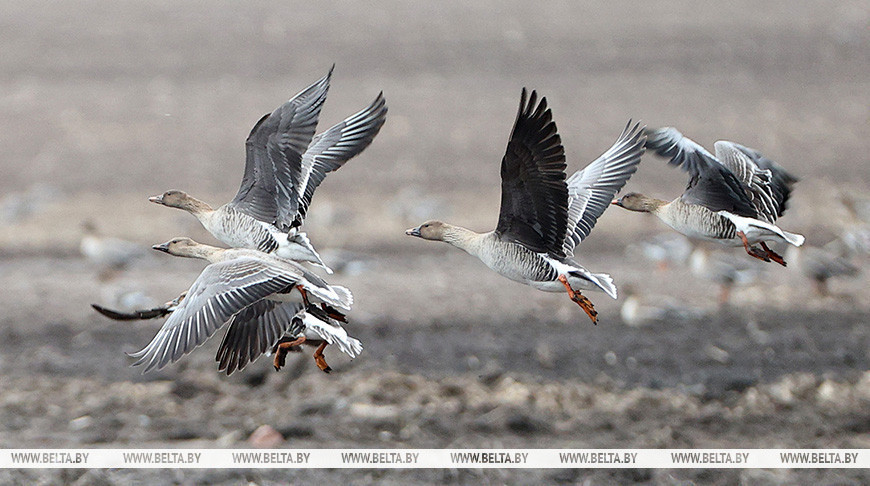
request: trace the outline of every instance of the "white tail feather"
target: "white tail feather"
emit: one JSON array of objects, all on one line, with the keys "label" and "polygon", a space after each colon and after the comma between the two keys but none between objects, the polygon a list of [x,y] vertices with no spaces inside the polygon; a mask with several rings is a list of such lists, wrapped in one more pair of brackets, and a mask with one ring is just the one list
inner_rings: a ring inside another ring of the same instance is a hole
[{"label": "white tail feather", "polygon": [[591,272],[586,276],[588,276],[593,283],[594,283],[602,290],[614,299],[617,299],[617,289],[612,278],[609,274],[600,273],[596,274]]},{"label": "white tail feather", "polygon": [[354,359],[362,350],[362,346],[359,340],[351,337],[347,334],[346,330],[337,323],[327,323],[309,314],[303,319],[306,327],[314,332],[330,345],[335,345],[343,352]]}]

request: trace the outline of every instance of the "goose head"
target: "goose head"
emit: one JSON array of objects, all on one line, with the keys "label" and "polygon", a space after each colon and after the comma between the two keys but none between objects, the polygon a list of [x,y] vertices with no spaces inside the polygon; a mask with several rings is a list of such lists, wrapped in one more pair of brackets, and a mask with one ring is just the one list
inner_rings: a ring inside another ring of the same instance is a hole
[{"label": "goose head", "polygon": [[210,209],[208,205],[182,191],[176,190],[170,190],[161,195],[149,197],[149,201],[155,203],[170,207],[181,209],[191,212],[197,212]]},{"label": "goose head", "polygon": [[444,241],[445,232],[446,233],[449,227],[446,223],[436,220],[432,220],[424,223],[417,227],[406,230],[405,234],[408,235],[417,237],[428,240]]},{"label": "goose head", "polygon": [[184,257],[203,258],[206,251],[214,248],[199,243],[187,237],[176,237],[164,243],[152,246],[152,249],[170,254],[176,256]]},{"label": "goose head", "polygon": [[612,204],[628,210],[640,212],[652,212],[658,209],[665,202],[660,200],[649,197],[639,193],[629,193],[614,201],[613,200]]}]

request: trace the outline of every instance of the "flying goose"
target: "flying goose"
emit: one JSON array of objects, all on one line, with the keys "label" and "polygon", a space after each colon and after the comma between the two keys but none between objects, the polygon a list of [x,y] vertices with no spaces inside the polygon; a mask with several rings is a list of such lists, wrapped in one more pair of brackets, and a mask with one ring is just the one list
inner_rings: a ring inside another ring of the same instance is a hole
[{"label": "flying goose", "polygon": [[[323,309],[311,304],[306,308],[300,303],[283,303],[264,299],[245,308],[231,317],[228,327],[215,359],[219,364],[219,371],[224,371],[229,375],[254,361],[271,347],[276,370],[282,369],[288,351],[301,344],[312,345],[319,348],[314,357],[320,368],[327,373],[332,370],[323,360],[323,348],[330,344],[334,345],[354,359],[362,350],[362,344],[356,339],[349,336],[338,320],[331,317]],[[158,307],[127,312],[110,309],[93,303],[92,308],[110,319],[124,321],[153,319],[167,316],[176,309],[187,292],[183,292],[179,297]]]},{"label": "flying goose", "polygon": [[575,246],[587,237],[599,217],[609,205],[614,196],[636,170],[643,150],[644,135],[638,125],[628,125],[611,148],[584,169],[575,173],[566,181],[564,150],[545,97],[537,104],[537,94],[534,90],[529,97],[523,88],[518,113],[501,167],[502,191],[500,215],[495,231],[481,233],[439,221],[430,221],[405,232],[409,235],[429,240],[444,241],[478,258],[491,269],[508,278],[547,292],[567,291],[571,299],[585,311],[592,321],[597,323],[597,314],[591,301],[579,291],[593,289],[603,291],[615,299],[618,291],[609,275],[592,273],[572,260]]},{"label": "flying goose", "polygon": [[805,276],[813,281],[816,293],[821,297],[829,296],[828,280],[832,278],[846,277],[855,278],[861,270],[847,258],[850,253],[848,248],[843,248],[847,245],[841,239],[835,239],[821,247],[806,245],[800,248],[790,247],[786,250],[786,256],[795,263],[799,271]]},{"label": "flying goose", "polygon": [[679,197],[669,202],[630,192],[613,203],[628,210],[653,213],[670,227],[691,238],[717,241],[734,246],[743,246],[749,255],[767,262],[774,261],[784,266],[787,264],[781,256],[768,248],[766,241],[784,242],[796,246],[803,245],[803,235],[785,232],[773,223],[784,213],[792,185],[798,180],[781,167],[755,150],[727,141],[715,142],[715,156],[673,128],[648,130],[646,146],[661,156],[670,159],[669,164],[681,167],[691,175],[686,191]]},{"label": "flying goose", "polygon": [[733,288],[737,286],[748,286],[754,283],[763,273],[760,267],[749,260],[741,259],[735,259],[729,254],[718,251],[713,251],[702,244],[696,246],[689,257],[689,267],[692,274],[696,277],[709,280],[718,285],[720,290],[718,300],[720,307],[726,306],[729,302]]},{"label": "flying goose", "polygon": [[361,152],[370,144],[384,123],[387,110],[382,93],[366,108],[318,135],[314,135],[320,111],[328,90],[332,68],[327,75],[258,121],[246,141],[246,165],[240,188],[233,201],[216,208],[181,191],[173,190],[148,198],[151,202],[188,211],[216,238],[231,247],[255,249],[294,260],[311,262],[333,273],[324,263],[304,233],[299,231],[303,223],[315,190],[327,175]]},{"label": "flying goose", "polygon": [[82,223],[83,234],[79,246],[80,253],[87,259],[101,268],[98,275],[100,280],[108,280],[135,262],[146,260],[149,256],[147,248],[134,242],[114,237],[109,237],[101,234],[95,223],[89,220]]},{"label": "flying goose", "polygon": [[[160,330],[146,347],[130,356],[138,359],[133,365],[145,365],[145,372],[162,367],[177,360],[200,345],[224,324],[230,321],[234,334],[248,337],[227,342],[224,356],[237,352],[236,364],[246,365],[245,355],[252,360],[282,337],[295,322],[288,315],[297,316],[300,310],[319,304],[323,313],[332,319],[344,320],[344,315],[335,308],[349,310],[353,300],[350,292],[344,287],[329,285],[321,278],[292,261],[251,249],[223,249],[198,243],[188,238],[179,237],[152,248],[177,256],[204,259],[210,263],[181,298]],[[322,371],[328,368],[321,354],[329,340],[324,338],[324,343],[315,354],[315,360]],[[291,307],[283,307],[285,303],[295,304]]]}]

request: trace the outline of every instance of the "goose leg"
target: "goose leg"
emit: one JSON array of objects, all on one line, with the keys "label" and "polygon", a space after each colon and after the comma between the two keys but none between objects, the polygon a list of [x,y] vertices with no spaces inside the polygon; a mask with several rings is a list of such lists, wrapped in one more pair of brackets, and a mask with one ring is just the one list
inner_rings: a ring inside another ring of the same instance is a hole
[{"label": "goose leg", "polygon": [[762,248],[767,254],[768,257],[773,261],[783,266],[787,266],[787,264],[784,260],[783,257],[770,249],[768,247],[765,242],[762,241],[760,244]]},{"label": "goose leg", "polygon": [[313,356],[318,367],[318,368],[327,373],[333,370],[328,366],[323,355],[323,351],[328,344],[325,340],[316,350]]},{"label": "goose leg", "polygon": [[720,289],[719,298],[719,303],[720,307],[724,307],[729,303],[731,290],[731,286],[727,284],[722,284]]},{"label": "goose leg", "polygon": [[304,306],[307,308],[309,306],[309,302],[307,294],[307,291],[301,286],[303,285],[297,285],[296,288],[300,293],[302,297]]},{"label": "goose leg", "polygon": [[587,314],[589,316],[593,323],[597,325],[597,311],[595,311],[593,303],[579,292],[573,289],[568,282],[566,275],[559,275],[558,279],[565,287],[572,301],[578,304]]},{"label": "goose leg", "polygon": [[278,372],[285,364],[286,355],[293,347],[298,346],[307,341],[304,335],[292,341],[279,342],[276,346],[275,356],[274,358],[273,365]]},{"label": "goose leg", "polygon": [[766,262],[771,262],[770,258],[767,253],[757,248],[751,246],[748,241],[745,234],[741,231],[737,231],[736,235],[741,238],[744,247],[747,253],[751,256],[758,259],[762,260]]}]

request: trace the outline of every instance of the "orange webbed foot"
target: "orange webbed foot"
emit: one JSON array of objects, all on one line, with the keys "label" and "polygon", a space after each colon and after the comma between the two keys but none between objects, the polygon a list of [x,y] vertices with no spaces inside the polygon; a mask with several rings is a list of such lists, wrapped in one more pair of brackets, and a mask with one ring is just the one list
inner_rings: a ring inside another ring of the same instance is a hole
[{"label": "orange webbed foot", "polygon": [[302,336],[292,341],[281,342],[276,345],[275,354],[273,365],[278,372],[285,364],[287,353],[295,348],[305,342],[306,338]]},{"label": "orange webbed foot", "polygon": [[565,286],[571,300],[579,305],[589,317],[596,326],[597,324],[598,314],[594,307],[593,303],[586,297],[582,295],[580,291],[574,290],[569,284],[565,275],[559,275],[558,280]]},{"label": "orange webbed foot", "polygon": [[771,260],[785,267],[788,264],[784,260],[782,256],[773,251],[774,250],[769,249],[765,242],[761,242],[761,246],[766,253],[766,256],[770,259],[767,261]]},{"label": "orange webbed foot", "polygon": [[326,373],[328,373],[332,371],[331,367],[327,364],[323,355],[323,351],[328,344],[329,343],[323,342],[317,349],[313,355],[315,362],[319,369],[320,369]]}]

